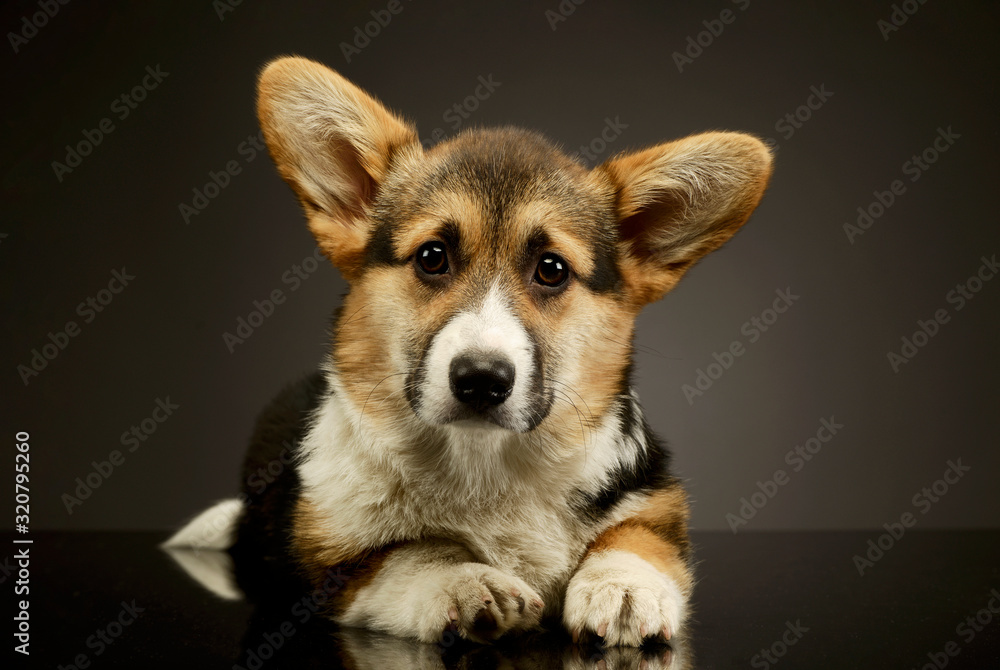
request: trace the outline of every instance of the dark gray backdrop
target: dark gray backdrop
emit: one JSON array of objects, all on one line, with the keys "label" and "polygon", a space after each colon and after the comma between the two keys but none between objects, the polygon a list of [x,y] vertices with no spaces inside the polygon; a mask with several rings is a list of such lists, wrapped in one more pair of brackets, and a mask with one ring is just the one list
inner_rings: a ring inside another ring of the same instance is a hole
[{"label": "dark gray backdrop", "polygon": [[[794,2],[629,3],[625,2],[455,3],[402,0],[398,14],[386,14],[387,3],[68,3],[34,32],[24,23],[40,11],[36,3],[11,3],[3,10],[5,89],[4,219],[0,243],[5,319],[4,430],[31,432],[32,524],[39,528],[167,528],[214,500],[236,492],[239,461],[256,412],[281,385],[316,367],[324,352],[330,314],[347,287],[333,269],[323,266],[296,285],[287,273],[315,250],[296,204],[266,155],[253,155],[253,87],[257,71],[269,58],[292,52],[324,61],[416,121],[422,137],[460,125],[514,123],[542,130],[573,151],[588,145],[598,161],[618,151],[713,128],[750,131],[777,142],[777,170],[764,202],[738,237],[691,272],[676,291],[644,312],[638,326],[638,386],[652,424],[670,442],[694,500],[694,528],[739,530],[877,528],[911,511],[922,529],[997,526],[998,320],[1000,282],[972,279],[1000,250],[995,203],[997,175],[997,5],[985,2]],[[231,353],[222,337],[276,288],[287,300]],[[69,173],[52,167],[106,119],[113,127]],[[51,337],[66,344],[26,385],[19,371]],[[213,199],[193,204],[194,193],[232,161],[241,169]],[[936,312],[943,322],[901,363],[888,360]],[[343,46],[378,17],[392,16],[361,49],[346,58]],[[859,235],[844,232],[862,207],[879,214],[876,191],[888,205]],[[67,500],[88,477],[100,486],[68,511]],[[121,269],[134,277],[118,294],[100,293]],[[122,445],[121,435],[146,419],[146,440]],[[779,290],[796,296],[783,313],[769,313]],[[161,424],[151,419],[158,400],[177,406]],[[929,149],[942,132],[950,138],[927,152],[926,170],[906,164]],[[813,441],[825,421],[843,426],[825,443]],[[481,78],[500,83],[482,100],[473,99]],[[100,312],[77,307],[90,298],[113,298]],[[969,469],[936,487],[951,462]],[[208,205],[186,224],[179,205]],[[146,81],[131,109],[119,98]],[[822,447],[806,462],[794,448]],[[969,282],[970,300],[948,292]],[[72,337],[59,336],[71,319],[80,330]],[[118,464],[101,465],[119,449]]]}]

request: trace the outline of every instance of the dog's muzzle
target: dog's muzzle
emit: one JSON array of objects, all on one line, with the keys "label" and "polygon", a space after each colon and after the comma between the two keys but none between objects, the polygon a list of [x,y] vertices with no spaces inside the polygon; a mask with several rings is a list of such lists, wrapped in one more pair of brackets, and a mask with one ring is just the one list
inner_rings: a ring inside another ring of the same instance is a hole
[{"label": "dog's muzzle", "polygon": [[409,356],[416,364],[405,383],[407,399],[416,414],[430,425],[456,424],[455,430],[481,430],[486,423],[515,432],[525,432],[532,429],[547,414],[551,399],[545,394],[541,384],[541,370],[532,338],[503,294],[494,287],[488,290],[481,303],[453,315],[431,339],[423,355]]}]

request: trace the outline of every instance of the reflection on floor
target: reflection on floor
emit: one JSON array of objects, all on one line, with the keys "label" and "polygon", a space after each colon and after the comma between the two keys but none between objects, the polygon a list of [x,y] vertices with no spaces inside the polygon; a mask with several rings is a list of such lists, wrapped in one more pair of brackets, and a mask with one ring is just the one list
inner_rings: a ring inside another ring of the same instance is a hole
[{"label": "reflection on floor", "polygon": [[685,670],[692,667],[690,646],[683,633],[672,640],[670,645],[651,643],[642,648],[606,647],[598,639],[575,644],[555,621],[547,622],[545,631],[524,635],[506,636],[493,645],[477,645],[447,633],[438,644],[428,644],[362,629],[338,627],[317,613],[316,598],[311,594],[273,591],[266,578],[256,577],[237,567],[228,552],[215,550],[165,549],[181,568],[206,590],[225,600],[245,598],[255,605],[243,641],[242,650],[233,667],[251,670],[269,665],[272,658],[280,657],[282,666],[310,667],[314,664],[329,667],[336,658],[342,667],[366,670],[472,668],[494,668],[586,670],[593,669],[620,670]]}]

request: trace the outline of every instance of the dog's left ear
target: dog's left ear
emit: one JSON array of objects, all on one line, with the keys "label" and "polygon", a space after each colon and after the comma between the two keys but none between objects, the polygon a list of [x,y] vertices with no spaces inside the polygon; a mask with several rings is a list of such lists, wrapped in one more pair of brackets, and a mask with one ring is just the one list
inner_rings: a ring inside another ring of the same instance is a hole
[{"label": "dog's left ear", "polygon": [[620,231],[620,242],[623,273],[635,303],[641,305],[662,297],[695,262],[724,243],[743,225],[760,201],[772,172],[772,156],[766,145],[755,137],[741,133],[711,132],[692,136],[637,152],[618,156],[595,168],[595,174],[610,181],[615,192]]},{"label": "dog's left ear", "polygon": [[262,72],[258,86],[258,116],[268,147],[281,175],[296,193],[306,212],[310,228],[322,250],[350,281],[360,273],[365,246],[370,232],[369,207],[393,163],[405,155],[416,156],[423,152],[415,129],[384,107],[381,103],[334,71],[319,63],[298,57],[284,57],[271,62]]}]

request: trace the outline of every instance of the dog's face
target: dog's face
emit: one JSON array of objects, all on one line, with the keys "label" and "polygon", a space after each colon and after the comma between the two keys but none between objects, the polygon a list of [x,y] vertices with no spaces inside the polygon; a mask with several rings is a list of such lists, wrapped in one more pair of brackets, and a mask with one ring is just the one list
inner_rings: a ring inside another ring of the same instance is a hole
[{"label": "dog's face", "polygon": [[288,58],[270,64],[261,77],[259,113],[270,150],[280,170],[300,198],[319,244],[352,285],[335,327],[334,359],[340,386],[358,414],[377,428],[417,427],[448,432],[491,431],[513,434],[541,431],[574,441],[596,426],[619,394],[627,392],[633,322],[639,309],[671,288],[690,265],[730,237],[746,220],[761,197],[770,173],[770,155],[758,139],[731,133],[709,133],[618,157],[591,171],[571,160],[539,135],[515,129],[470,131],[424,152],[414,130],[337,74],[309,60]]},{"label": "dog's face", "polygon": [[[396,166],[373,200],[371,231],[364,255],[364,270],[354,282],[348,308],[370,312],[370,318],[360,320],[357,337],[376,337],[388,364],[376,371],[363,367],[356,386],[369,389],[387,375],[385,392],[399,395],[391,411],[411,411],[427,424],[471,428],[489,425],[517,432],[531,431],[550,415],[557,398],[571,412],[585,407],[622,388],[632,318],[621,306],[624,288],[618,265],[614,203],[609,190],[596,188],[586,172],[537,135],[511,129],[465,134],[417,159]],[[345,375],[344,363],[358,358],[348,319],[337,354],[338,369]]]}]

